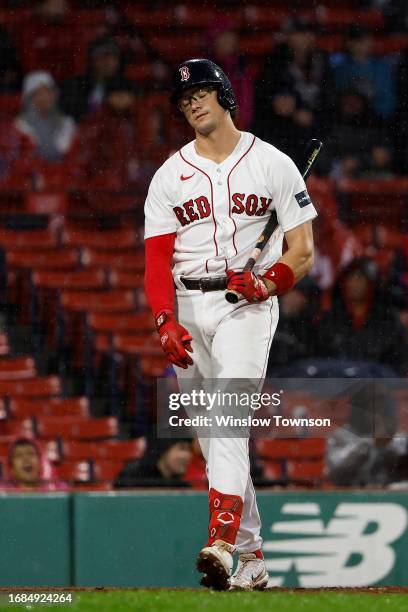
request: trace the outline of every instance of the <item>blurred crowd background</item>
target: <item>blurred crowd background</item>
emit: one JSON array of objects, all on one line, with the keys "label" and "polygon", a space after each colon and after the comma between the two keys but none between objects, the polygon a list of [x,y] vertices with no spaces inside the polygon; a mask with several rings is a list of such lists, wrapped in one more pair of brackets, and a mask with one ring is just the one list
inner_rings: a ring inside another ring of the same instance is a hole
[{"label": "blurred crowd background", "polygon": [[[193,137],[167,96],[173,67],[183,59],[205,56],[215,61],[228,73],[239,103],[237,126],[270,142],[298,161],[310,137],[324,140],[324,148],[308,186],[320,215],[315,223],[316,258],[312,274],[280,299],[280,320],[270,356],[268,374],[273,377],[357,377],[375,380],[408,376],[408,211],[408,4],[402,0],[254,2],[203,2],[198,7],[177,2],[86,0],[2,0],[0,11],[0,231],[2,294],[0,382],[0,462],[3,487],[21,489],[71,487],[109,489],[115,486],[205,486],[205,470],[196,441],[155,439],[155,378],[165,375],[174,385],[174,373],[163,358],[143,292],[143,204],[150,178],[168,156]],[[408,394],[402,387],[391,397],[384,386],[339,400],[343,423],[325,440],[315,440],[311,431],[293,431],[292,443],[253,442],[253,471],[258,484],[289,486],[382,486],[407,479]],[[363,436],[354,416],[374,398],[377,435]],[[314,415],[313,398],[295,393],[282,410],[289,415]]]}]

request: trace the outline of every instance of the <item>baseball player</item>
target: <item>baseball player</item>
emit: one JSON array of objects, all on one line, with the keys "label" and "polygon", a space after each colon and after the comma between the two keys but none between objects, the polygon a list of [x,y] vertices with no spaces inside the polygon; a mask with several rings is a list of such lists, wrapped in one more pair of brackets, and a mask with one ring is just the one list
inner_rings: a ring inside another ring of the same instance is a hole
[{"label": "baseball player", "polygon": [[[166,160],[152,179],[145,204],[146,294],[155,318],[163,349],[175,368],[179,381],[200,377],[204,379],[245,379],[254,391],[264,377],[272,341],[278,321],[278,296],[286,292],[311,269],[313,258],[312,220],[316,213],[300,174],[292,160],[273,146],[248,133],[239,131],[234,124],[237,103],[229,80],[220,67],[207,59],[191,59],[180,64],[175,71],[171,99],[195,133],[195,138]],[[249,474],[248,438],[213,437],[199,439],[206,462],[209,485],[209,534],[207,543],[198,555],[197,568],[203,575],[201,584],[217,589],[264,589],[269,579],[261,550],[260,521],[253,485]],[[242,271],[257,239],[271,214],[276,214],[278,226],[252,271]],[[240,300],[233,305],[225,299],[225,289],[240,293]],[[232,576],[233,554],[237,550],[239,554],[238,566]],[[283,237],[288,245],[282,256]]]}]

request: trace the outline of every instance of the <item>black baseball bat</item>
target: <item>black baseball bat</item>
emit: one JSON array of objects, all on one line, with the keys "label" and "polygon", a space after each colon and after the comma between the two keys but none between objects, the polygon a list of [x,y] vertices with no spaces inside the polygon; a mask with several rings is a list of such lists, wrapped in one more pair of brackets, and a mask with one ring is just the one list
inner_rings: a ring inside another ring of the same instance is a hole
[{"label": "black baseball bat", "polygon": [[[251,271],[259,258],[263,250],[278,225],[276,215],[272,213],[262,233],[259,237],[251,254],[242,271]],[[300,169],[303,179],[306,181],[312,169],[314,163],[323,145],[321,141],[316,139],[311,139],[306,146],[304,156],[304,161]],[[231,290],[226,292],[225,297],[226,300],[231,303],[237,303],[241,294]]]}]

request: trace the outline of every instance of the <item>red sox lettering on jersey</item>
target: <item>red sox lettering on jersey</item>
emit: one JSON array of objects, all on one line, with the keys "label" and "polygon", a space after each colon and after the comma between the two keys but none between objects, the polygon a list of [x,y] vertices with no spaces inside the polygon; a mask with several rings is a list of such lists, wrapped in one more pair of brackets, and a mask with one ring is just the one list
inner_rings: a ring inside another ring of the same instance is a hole
[{"label": "red sox lettering on jersey", "polygon": [[[231,215],[238,214],[245,214],[248,216],[256,215],[261,217],[265,215],[273,199],[265,196],[258,196],[250,193],[247,197],[244,193],[234,193],[231,197],[233,204],[231,211]],[[182,226],[188,225],[193,222],[210,216],[211,212],[211,206],[206,196],[199,196],[184,203],[180,206],[176,206],[173,210],[177,218]]]},{"label": "red sox lettering on jersey", "polygon": [[228,269],[242,269],[258,237],[271,214],[276,214],[279,226],[257,263],[256,271],[262,273],[281,257],[284,232],[316,216],[316,212],[307,193],[305,184],[292,160],[276,148],[248,133],[242,132],[239,142],[230,156],[220,164],[197,154],[193,141],[169,158],[157,172],[151,183],[145,207],[146,219],[145,237],[176,232],[173,273],[177,286],[180,276],[199,277],[208,274],[223,274]]}]

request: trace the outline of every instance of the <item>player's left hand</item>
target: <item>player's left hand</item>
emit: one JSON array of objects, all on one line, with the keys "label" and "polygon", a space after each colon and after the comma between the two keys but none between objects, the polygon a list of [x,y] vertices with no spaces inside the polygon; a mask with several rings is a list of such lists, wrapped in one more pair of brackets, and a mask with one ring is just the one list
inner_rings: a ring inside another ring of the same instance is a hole
[{"label": "player's left hand", "polygon": [[267,288],[262,276],[256,274],[251,271],[239,272],[229,270],[227,271],[228,281],[227,290],[235,291],[242,295],[249,303],[256,303],[267,300],[270,296]]}]

